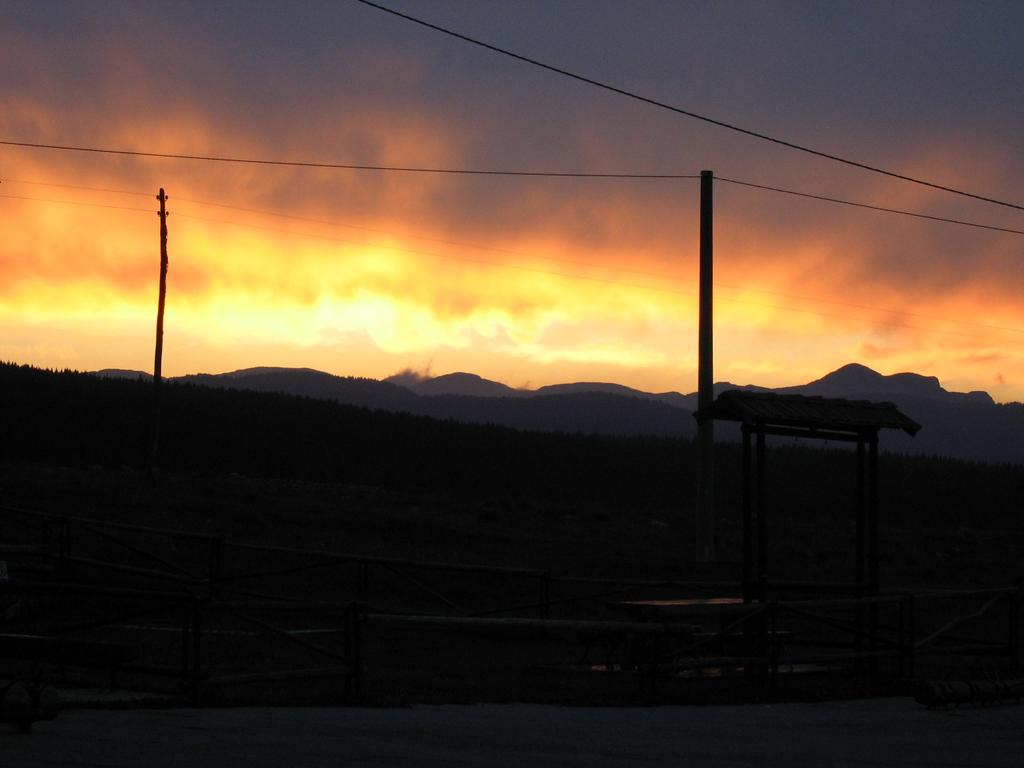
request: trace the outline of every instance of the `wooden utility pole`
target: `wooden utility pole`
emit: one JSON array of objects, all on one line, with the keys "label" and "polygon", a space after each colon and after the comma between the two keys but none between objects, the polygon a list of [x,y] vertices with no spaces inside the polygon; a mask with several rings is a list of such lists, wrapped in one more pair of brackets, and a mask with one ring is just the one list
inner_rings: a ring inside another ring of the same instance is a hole
[{"label": "wooden utility pole", "polygon": [[[699,339],[698,348],[698,409],[706,409],[714,400],[713,384],[713,171],[703,170],[700,179]],[[714,534],[715,505],[714,500],[714,422],[710,419],[701,419],[698,424],[697,496],[696,502],[696,561],[711,562],[715,560]]]},{"label": "wooden utility pole", "polygon": [[150,471],[155,470],[157,462],[159,442],[161,398],[163,331],[166,291],[166,279],[168,267],[167,242],[166,203],[167,197],[164,189],[160,188],[157,198],[160,204],[159,216],[160,222],[160,262],[159,285],[153,382],[154,395],[149,462]]}]

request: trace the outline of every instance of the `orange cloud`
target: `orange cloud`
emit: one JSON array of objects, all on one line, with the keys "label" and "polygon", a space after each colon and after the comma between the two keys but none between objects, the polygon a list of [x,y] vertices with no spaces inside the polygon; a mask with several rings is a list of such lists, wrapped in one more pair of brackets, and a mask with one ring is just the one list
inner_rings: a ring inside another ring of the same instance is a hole
[{"label": "orange cloud", "polygon": [[[259,364],[296,364],[377,377],[434,359],[437,373],[461,367],[516,384],[607,377],[647,389],[695,388],[697,182],[532,181],[177,162],[0,148],[0,193],[144,209],[140,212],[0,198],[0,354],[46,365],[73,359],[84,368],[149,366],[156,280],[155,189],[167,188],[171,213],[167,356],[171,374]],[[1024,313],[1020,305],[1019,238],[769,195],[718,183],[716,189],[716,345],[718,378],[769,385],[798,384],[854,359],[890,372],[915,369],[971,389],[987,386],[997,365],[1000,398],[1024,398],[1024,361],[1018,351]],[[104,36],[96,60],[84,63],[91,87],[80,91],[62,58],[11,34],[0,35],[21,87],[1,86],[0,136],[201,154],[332,159],[370,164],[450,167],[523,165],[506,151],[497,118],[453,114],[452,106],[388,99],[351,101],[340,85],[336,100],[273,92],[297,110],[273,109],[235,95],[223,53],[202,40],[174,44],[180,81],[168,81],[157,51],[123,31]],[[974,186],[997,189],[1008,183],[1006,147],[973,148],[969,157],[954,136],[909,148],[897,159],[911,173],[931,177],[934,167],[971,167]],[[967,216],[940,194],[863,176],[823,177],[822,190],[857,200],[958,217]],[[661,167],[662,157],[629,155],[601,123],[582,121],[549,150],[599,168]],[[425,60],[409,53],[354,53],[375,82],[415,91],[428,77]],[[18,184],[17,179],[143,193],[136,195]],[[781,170],[813,187],[812,166],[795,161]],[[638,121],[660,137],[676,130]],[[237,208],[270,210],[285,216],[269,216]],[[24,87],[50,80],[52,89]]]}]

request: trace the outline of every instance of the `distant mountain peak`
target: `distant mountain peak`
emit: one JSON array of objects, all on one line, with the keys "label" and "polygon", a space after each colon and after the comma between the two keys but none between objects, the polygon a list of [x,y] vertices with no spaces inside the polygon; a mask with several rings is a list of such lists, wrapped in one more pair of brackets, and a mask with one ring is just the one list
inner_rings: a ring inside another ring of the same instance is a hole
[{"label": "distant mountain peak", "polygon": [[248,368],[235,370],[221,375],[228,377],[240,378],[242,377],[281,373],[287,373],[318,374],[326,376],[331,374],[314,369],[305,367],[301,368],[294,368],[275,366],[259,366]]},{"label": "distant mountain peak", "polygon": [[937,377],[908,372],[885,375],[859,363],[850,363],[805,385],[780,388],[775,391],[785,394],[804,394],[831,397],[876,400],[890,400],[900,403],[907,397],[963,403],[993,403],[992,398],[985,392],[960,393],[945,390]]},{"label": "distant mountain peak", "polygon": [[152,377],[152,374],[142,371],[125,369],[107,368],[95,372],[96,375],[102,378],[116,378],[135,379],[140,378],[147,379]]},{"label": "distant mountain peak", "polygon": [[[430,380],[436,381],[459,382],[470,382],[477,383],[486,381],[490,381],[477,374],[466,372],[451,372],[453,373],[444,374],[434,377]],[[492,381],[490,383],[498,383]]]},{"label": "distant mountain peak", "polygon": [[[499,424],[517,429],[623,435],[651,435],[691,438],[696,426],[689,413],[697,409],[697,394],[651,393],[608,382],[579,382],[519,390],[462,370],[434,377],[427,372],[405,370],[383,381],[339,376],[307,368],[257,367],[219,374],[196,374],[168,380],[213,387],[284,393],[369,408],[474,423]],[[1024,415],[1024,404],[996,405],[988,393],[946,391],[936,377],[906,372],[887,375],[853,362],[807,384],[773,389],[716,382],[713,390],[736,389],[861,400],[894,402],[905,413],[926,427],[923,437],[887,436],[887,449],[1024,464],[1020,436]],[[108,369],[95,373],[106,378],[150,378],[146,372]],[[724,424],[719,435],[739,434]]]},{"label": "distant mountain peak", "polygon": [[822,383],[832,383],[850,387],[874,387],[881,386],[899,391],[916,391],[921,394],[929,391],[935,393],[944,391],[937,377],[908,372],[885,375],[859,363],[849,363],[806,386]]},{"label": "distant mountain peak", "polygon": [[849,363],[808,384],[809,385],[826,382],[842,383],[846,385],[853,385],[865,383],[875,383],[885,379],[884,375],[864,365],[857,363]]},{"label": "distant mountain peak", "polygon": [[454,372],[434,377],[424,377],[403,373],[387,378],[387,381],[401,385],[420,395],[455,395],[481,397],[497,397],[518,396],[523,393],[502,383],[486,379],[476,374],[464,372]]}]

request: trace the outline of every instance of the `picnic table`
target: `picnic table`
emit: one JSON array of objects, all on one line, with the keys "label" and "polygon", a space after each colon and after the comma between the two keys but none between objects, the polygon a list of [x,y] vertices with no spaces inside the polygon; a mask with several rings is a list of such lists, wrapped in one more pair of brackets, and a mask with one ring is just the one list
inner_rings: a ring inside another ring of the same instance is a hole
[{"label": "picnic table", "polygon": [[729,616],[755,609],[735,606],[744,606],[743,598],[728,596],[722,597],[615,601],[607,603],[607,607],[612,610],[626,613],[638,620],[655,621],[671,621],[676,619],[709,616]]},{"label": "picnic table", "polygon": [[30,662],[36,665],[47,663],[61,667],[65,665],[74,666],[99,667],[109,669],[111,690],[116,688],[116,677],[118,669],[123,665],[134,660],[138,652],[134,647],[113,643],[97,641],[72,640],[53,636],[5,633],[0,635],[0,659],[16,659]]},{"label": "picnic table", "polygon": [[[763,605],[759,603],[745,603],[742,597],[728,596],[704,598],[679,598],[616,601],[607,603],[608,609],[628,614],[633,620],[677,624],[685,622],[715,622],[713,627],[692,625],[689,643],[674,643],[667,647],[663,645],[654,650],[662,660],[673,659],[658,666],[668,669],[691,667],[695,662],[702,666],[712,662],[725,666],[731,664],[746,668],[756,659],[760,662],[768,643],[775,645],[791,633],[771,631],[765,625],[756,630],[749,622],[742,622],[744,616],[760,611]],[[763,638],[760,642],[754,639],[752,630]]]}]

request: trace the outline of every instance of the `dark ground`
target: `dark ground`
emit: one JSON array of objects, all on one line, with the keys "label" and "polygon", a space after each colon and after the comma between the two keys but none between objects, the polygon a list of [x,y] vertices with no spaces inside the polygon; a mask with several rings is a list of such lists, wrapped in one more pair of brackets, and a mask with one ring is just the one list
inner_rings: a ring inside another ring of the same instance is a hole
[{"label": "dark ground", "polygon": [[0,731],[0,760],[6,768],[39,768],[56,765],[165,768],[240,765],[258,768],[286,765],[317,766],[551,766],[621,767],[641,765],[742,766],[799,768],[892,766],[950,768],[965,766],[1019,767],[1024,729],[1024,707],[925,710],[907,698],[881,700],[704,708],[684,707],[601,709],[515,705],[419,707],[403,709],[331,708],[258,708],[109,712],[70,711],[54,722],[40,724],[32,736]]},{"label": "dark ground", "polygon": [[[722,564],[705,568],[693,562],[693,511],[648,503],[635,505],[579,503],[504,495],[461,495],[292,479],[253,478],[238,475],[206,476],[97,467],[58,467],[5,461],[0,464],[0,503],[27,509],[228,536],[237,539],[366,555],[503,565],[575,574],[661,579],[730,578],[737,576],[738,545],[737,516],[727,508],[720,513],[718,524]],[[973,587],[1024,584],[1024,522],[1018,497],[966,504],[954,499],[949,506],[895,507],[883,497],[879,523],[882,586]],[[804,498],[772,504],[769,548],[775,578],[845,580],[852,578],[853,518],[846,509],[846,495],[839,491],[815,508]],[[1013,471],[1024,484],[1024,467]],[[945,462],[954,473],[961,462]]]},{"label": "dark ground", "polygon": [[[90,467],[58,467],[9,462],[0,465],[0,501],[10,506],[113,521],[222,535],[232,539],[373,556],[510,566],[577,575],[650,579],[739,579],[736,565],[696,566],[692,561],[692,520],[686,512],[650,505],[572,504],[509,496],[466,496],[303,480],[219,476]],[[731,680],[676,681],[656,686],[632,674],[606,675],[567,671],[582,661],[600,664],[611,649],[565,637],[507,637],[442,630],[374,629],[367,644],[367,682],[361,700],[374,703],[508,701],[631,703],[842,698],[906,693],[908,686],[889,675],[839,674],[795,676],[771,692]],[[906,510],[881,522],[882,585],[949,586],[1006,586],[1020,580],[1024,521],[1002,509],[979,509],[969,524],[949,525],[946,510],[928,519],[912,519]],[[452,605],[475,611],[536,601],[536,583],[528,578],[373,567],[366,599],[372,604],[410,612],[452,614]],[[804,504],[776,513],[771,542],[776,571],[791,579],[849,579],[853,526],[841,505],[822,506],[812,517]],[[308,654],[285,643],[263,645],[237,634],[254,628],[238,617],[215,613],[207,617],[206,665],[222,672],[309,665]],[[352,600],[356,574],[352,567],[333,565],[311,571],[238,580],[232,588],[337,601]],[[205,693],[207,704],[252,701],[305,703],[343,701],[339,680],[250,686],[243,691],[213,687]],[[309,557],[249,553],[226,547],[224,569],[229,575],[309,564]],[[145,546],[169,560],[202,570],[206,553],[201,544],[148,542]],[[278,625],[293,629],[340,628],[343,616],[330,611],[272,617]],[[609,618],[602,597],[554,606],[553,617]],[[101,553],[102,558],[147,564],[117,546],[84,532],[75,546]],[[176,634],[145,634],[144,645],[163,661],[174,663]],[[609,588],[556,586],[552,598],[598,594]],[[140,642],[140,630],[119,629],[97,637],[120,642]],[[724,514],[720,527],[727,552],[736,545],[733,518]],[[121,584],[168,588],[155,580],[132,576],[112,579]],[[60,610],[87,616],[99,609],[81,602]],[[112,576],[84,569],[74,578],[110,582]],[[956,665],[938,668],[937,674],[963,677],[972,671]],[[679,595],[678,589],[627,593],[629,597]],[[340,649],[340,635],[319,635],[318,642]],[[173,614],[149,622],[175,626]],[[127,685],[145,685],[143,679],[128,677]],[[536,615],[529,609],[502,615]],[[18,530],[31,538],[31,524]]]}]

